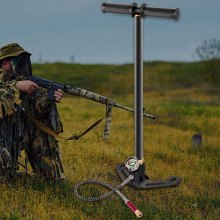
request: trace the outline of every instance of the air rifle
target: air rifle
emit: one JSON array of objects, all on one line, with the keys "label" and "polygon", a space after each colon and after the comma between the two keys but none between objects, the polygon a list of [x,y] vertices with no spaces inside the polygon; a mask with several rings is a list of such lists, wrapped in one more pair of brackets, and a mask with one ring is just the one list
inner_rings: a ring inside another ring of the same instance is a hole
[{"label": "air rifle", "polygon": [[[115,107],[123,109],[130,112],[134,112],[134,110],[128,107],[119,104],[115,101],[104,96],[89,91],[81,88],[69,85],[59,83],[43,78],[36,76],[31,76],[27,79],[35,83],[39,86],[48,89],[47,98],[50,101],[55,101],[54,92],[59,89],[60,89],[64,92],[71,95],[83,97],[90,100],[106,105],[106,119],[104,131],[103,136],[103,140],[108,140],[108,137],[110,133],[111,124],[112,120],[112,108]],[[143,116],[151,119],[155,119],[155,116],[143,112]]]}]

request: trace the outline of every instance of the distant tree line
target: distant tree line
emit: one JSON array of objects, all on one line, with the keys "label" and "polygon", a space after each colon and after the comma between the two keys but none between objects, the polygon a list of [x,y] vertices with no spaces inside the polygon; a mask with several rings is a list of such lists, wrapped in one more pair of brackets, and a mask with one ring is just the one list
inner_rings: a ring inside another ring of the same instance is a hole
[{"label": "distant tree line", "polygon": [[203,65],[206,73],[206,77],[210,82],[213,86],[219,86],[220,80],[220,40],[215,39],[213,38],[214,39],[205,40],[197,47],[196,52],[200,60],[203,61]]}]

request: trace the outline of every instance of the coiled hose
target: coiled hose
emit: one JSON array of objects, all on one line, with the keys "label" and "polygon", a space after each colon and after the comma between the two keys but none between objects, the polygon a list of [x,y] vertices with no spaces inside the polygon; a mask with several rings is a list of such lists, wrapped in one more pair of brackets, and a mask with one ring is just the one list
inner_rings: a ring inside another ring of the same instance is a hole
[{"label": "coiled hose", "polygon": [[[130,209],[131,211],[135,213],[135,214],[139,219],[142,215],[142,212],[139,211],[134,204],[123,195],[119,190],[120,189],[131,181],[134,177],[135,176],[131,175],[129,177],[122,182],[119,186],[115,187],[114,187],[111,185],[102,181],[96,180],[87,180],[79,182],[78,184],[74,186],[74,193],[80,200],[88,202],[94,202],[102,200],[107,198],[108,197],[109,197],[115,193],[116,193],[122,198],[125,203]],[[81,195],[78,191],[80,187],[84,185],[88,185],[89,184],[97,184],[109,189],[112,190],[98,197],[86,197]]]}]

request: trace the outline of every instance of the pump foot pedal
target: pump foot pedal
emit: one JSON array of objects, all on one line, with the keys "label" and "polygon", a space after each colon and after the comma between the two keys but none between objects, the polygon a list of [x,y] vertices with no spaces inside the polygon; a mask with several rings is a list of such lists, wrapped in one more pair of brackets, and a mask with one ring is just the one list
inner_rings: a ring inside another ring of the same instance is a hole
[{"label": "pump foot pedal", "polygon": [[[176,176],[172,176],[167,179],[168,180],[150,181],[148,176],[145,175],[145,168],[144,164],[142,164],[137,171],[131,173],[134,175],[134,179],[131,181],[130,181],[129,185],[135,188],[146,189],[166,188],[169,187],[177,187],[181,182],[180,178]],[[129,174],[130,175],[132,174],[130,173],[125,165],[126,164],[121,164],[116,167],[116,171],[121,181],[123,181],[128,178]]]}]

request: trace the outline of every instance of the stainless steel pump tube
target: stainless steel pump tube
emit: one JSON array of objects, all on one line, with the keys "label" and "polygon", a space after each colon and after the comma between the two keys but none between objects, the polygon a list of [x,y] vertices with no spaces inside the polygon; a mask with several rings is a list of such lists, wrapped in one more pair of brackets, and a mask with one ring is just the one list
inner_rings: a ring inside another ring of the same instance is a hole
[{"label": "stainless steel pump tube", "polygon": [[142,160],[144,155],[143,150],[143,19],[141,15],[135,15],[134,18],[134,87],[135,93],[134,97],[135,109],[135,117],[134,121],[135,133],[135,156],[138,160]]}]

